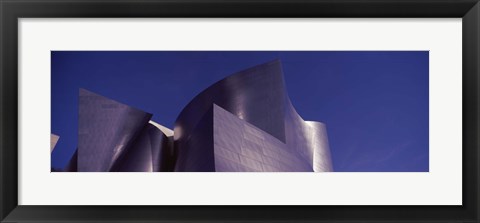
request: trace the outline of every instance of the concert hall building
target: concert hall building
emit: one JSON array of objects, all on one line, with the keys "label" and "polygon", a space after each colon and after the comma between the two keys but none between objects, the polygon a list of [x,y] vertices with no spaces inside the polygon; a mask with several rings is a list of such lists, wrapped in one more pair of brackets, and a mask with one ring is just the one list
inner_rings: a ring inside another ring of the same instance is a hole
[{"label": "concert hall building", "polygon": [[333,171],[326,128],[325,124],[315,121],[304,121],[296,111],[291,102],[287,93],[280,60],[276,60],[238,72],[215,83],[192,99],[177,117],[173,131],[151,120],[152,114],[137,109],[83,89],[79,89],[79,123],[77,149],[64,171],[93,172],[161,172],[166,171],[195,172],[326,172]]}]

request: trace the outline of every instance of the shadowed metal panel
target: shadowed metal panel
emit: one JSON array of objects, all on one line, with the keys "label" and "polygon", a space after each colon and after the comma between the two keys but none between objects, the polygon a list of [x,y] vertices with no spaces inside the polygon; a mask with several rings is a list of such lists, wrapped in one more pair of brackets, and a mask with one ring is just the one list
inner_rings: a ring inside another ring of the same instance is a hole
[{"label": "shadowed metal panel", "polygon": [[189,172],[211,172],[215,171],[214,157],[213,152],[213,110],[211,107],[197,123],[191,134],[184,140],[175,142],[176,156],[177,157],[174,171]]},{"label": "shadowed metal panel", "polygon": [[151,115],[139,110],[117,102],[83,89],[79,90],[79,119],[78,142],[78,172],[102,172],[109,171],[119,157],[123,154],[150,119]]},{"label": "shadowed metal panel", "polygon": [[298,155],[296,151],[291,149],[284,143],[262,130],[249,123],[248,123],[216,105],[214,105],[214,138],[215,170],[221,172],[312,172],[313,170],[309,162]]},{"label": "shadowed metal panel", "polygon": [[150,123],[147,124],[141,133],[128,149],[126,153],[119,159],[111,170],[111,171],[122,172],[161,172],[172,171],[171,165],[173,157],[170,140],[158,126]]},{"label": "shadowed metal panel", "polygon": [[77,165],[78,167],[78,149],[76,149],[74,153],[66,166],[63,170],[63,171],[68,172],[77,172],[78,170]]},{"label": "shadowed metal panel", "polygon": [[122,157],[120,157],[115,166],[111,168],[111,171],[126,172],[153,172],[166,171],[166,167],[162,168],[162,164],[164,167],[164,159],[171,159],[168,154],[163,153],[160,151],[168,151],[168,139],[159,128],[149,123],[145,127],[137,138],[127,150]]},{"label": "shadowed metal panel", "polygon": [[285,141],[284,122],[284,104],[285,90],[282,70],[279,60],[271,62],[250,68],[232,75],[214,84],[196,96],[182,111],[175,122],[174,135],[175,142],[185,140],[197,124],[200,119],[211,106],[215,103],[238,117],[250,123],[267,132],[282,141]]}]

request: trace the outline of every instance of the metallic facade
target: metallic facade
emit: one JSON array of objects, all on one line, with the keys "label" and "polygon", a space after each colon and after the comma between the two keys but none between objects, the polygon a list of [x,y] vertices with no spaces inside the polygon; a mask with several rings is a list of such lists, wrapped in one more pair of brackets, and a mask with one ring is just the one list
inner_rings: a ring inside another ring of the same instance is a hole
[{"label": "metallic facade", "polygon": [[176,121],[174,131],[174,141],[176,160],[175,171],[225,171],[302,172],[314,171],[319,172],[333,171],[325,124],[318,122],[304,121],[294,109],[287,94],[280,60],[269,62],[234,74],[214,84],[195,97],[182,111]]},{"label": "metallic facade", "polygon": [[79,96],[79,114],[78,147],[71,163],[76,163],[76,168],[69,164],[67,169],[82,172],[105,172],[110,171],[147,172],[167,170],[165,159],[172,160],[165,154],[170,146],[169,139],[159,128],[149,122],[152,115],[142,111],[104,97],[84,89],[80,89]]},{"label": "metallic facade", "polygon": [[81,89],[79,96],[79,122],[78,149],[65,171],[92,171],[101,172],[110,171],[147,172],[166,171],[199,172],[320,172],[333,171],[326,128],[323,123],[303,120],[294,109],[287,94],[280,61],[277,60],[236,73],[214,84],[196,96],[182,111],[175,122],[175,126],[173,131],[149,120],[152,115],[88,91]]},{"label": "metallic facade", "polygon": [[285,143],[253,125],[233,115],[219,106],[214,105],[214,147],[215,167],[216,171],[229,172],[291,172],[295,171],[306,172],[312,171],[310,164],[299,154],[295,151],[289,148]]}]

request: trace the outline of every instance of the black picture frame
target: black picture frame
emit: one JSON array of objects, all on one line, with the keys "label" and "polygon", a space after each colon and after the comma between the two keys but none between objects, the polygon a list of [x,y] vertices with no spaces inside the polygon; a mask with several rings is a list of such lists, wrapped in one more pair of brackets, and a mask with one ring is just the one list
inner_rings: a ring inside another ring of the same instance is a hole
[{"label": "black picture frame", "polygon": [[[242,222],[246,221],[259,222],[440,222],[479,222],[480,187],[479,182],[479,99],[479,62],[480,6],[477,0],[296,0],[221,0],[145,0],[141,1],[129,0],[110,1],[106,0],[95,1],[91,0],[0,0],[1,71],[0,78],[0,195],[0,222],[170,222],[185,222],[189,221],[210,222]],[[217,18],[236,17],[283,18],[302,17],[321,17],[422,18],[428,17],[435,18],[453,17],[462,18],[463,70],[462,84],[463,104],[463,206],[457,206],[26,206],[18,205],[18,157],[17,152],[18,140],[18,77],[17,73],[18,53],[18,18],[64,18],[80,17],[97,18],[146,17],[210,17]]]}]

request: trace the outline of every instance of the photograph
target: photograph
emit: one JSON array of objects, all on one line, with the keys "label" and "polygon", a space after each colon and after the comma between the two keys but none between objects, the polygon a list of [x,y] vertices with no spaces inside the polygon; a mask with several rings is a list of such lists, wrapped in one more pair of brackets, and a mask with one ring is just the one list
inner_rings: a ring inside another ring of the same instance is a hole
[{"label": "photograph", "polygon": [[51,172],[429,172],[429,51],[51,51]]},{"label": "photograph", "polygon": [[206,0],[102,0],[0,0],[0,90],[0,222],[233,222],[261,223],[276,222],[423,222],[480,223],[480,139],[480,29],[480,0],[377,0],[373,1],[327,0],[210,1]]}]

